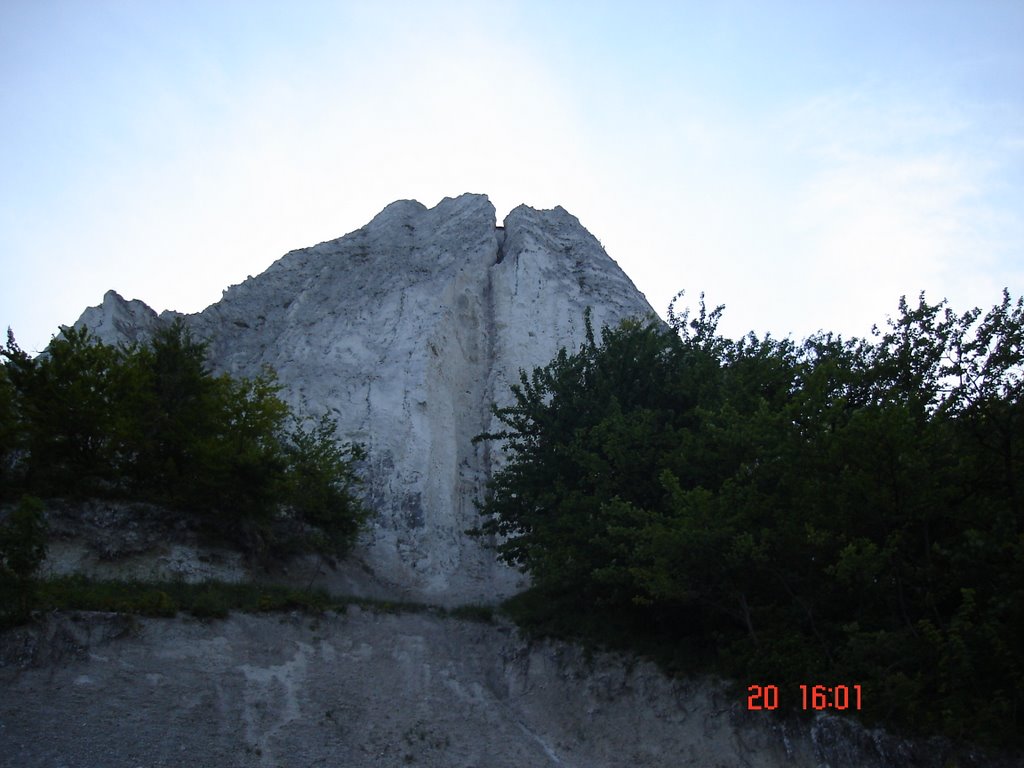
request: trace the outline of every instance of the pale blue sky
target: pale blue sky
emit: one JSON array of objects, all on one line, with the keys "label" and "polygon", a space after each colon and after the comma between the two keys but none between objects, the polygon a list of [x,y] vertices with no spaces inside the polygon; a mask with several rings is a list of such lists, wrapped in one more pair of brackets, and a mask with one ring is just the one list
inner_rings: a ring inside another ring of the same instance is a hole
[{"label": "pale blue sky", "polygon": [[488,193],[502,218],[514,205],[564,206],[597,236],[660,313],[678,289],[727,305],[724,330],[802,336],[819,328],[861,335],[894,310],[900,294],[948,297],[957,308],[996,303],[1002,286],[1024,293],[1024,2],[1011,2],[434,2],[264,3],[4,0],[0,10],[0,327],[11,326],[23,347],[35,350],[111,288],[156,308],[195,312],[218,299],[223,288],[260,272],[286,251],[349,233],[395,199],[414,198],[428,205],[466,191]]}]

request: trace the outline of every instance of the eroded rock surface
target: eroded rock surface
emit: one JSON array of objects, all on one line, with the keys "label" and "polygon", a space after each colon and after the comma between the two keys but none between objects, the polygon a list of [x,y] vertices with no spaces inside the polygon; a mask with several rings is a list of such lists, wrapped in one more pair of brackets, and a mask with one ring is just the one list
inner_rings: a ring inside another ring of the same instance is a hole
[{"label": "eroded rock surface", "polygon": [[[517,573],[498,564],[491,552],[463,533],[477,524],[476,504],[498,457],[487,444],[472,444],[472,437],[494,426],[491,404],[509,402],[509,384],[518,380],[519,370],[546,364],[563,345],[574,350],[585,337],[584,312],[589,306],[596,330],[629,317],[655,315],[642,295],[580,222],[561,208],[541,211],[520,205],[497,227],[493,206],[484,195],[463,195],[428,209],[413,200],[392,203],[363,228],[341,238],[287,254],[260,275],[226,290],[221,300],[200,313],[182,318],[199,336],[208,339],[215,369],[237,375],[255,375],[267,364],[277,371],[287,400],[313,414],[328,412],[339,422],[342,434],[369,446],[367,496],[378,516],[355,556],[381,580],[412,597],[455,603],[510,594],[522,582]],[[126,302],[111,291],[102,306],[88,309],[79,321],[108,342],[135,341],[178,314],[158,316],[139,301]]]},{"label": "eroded rock surface", "polygon": [[74,327],[88,327],[93,334],[109,343],[125,343],[144,342],[150,338],[153,332],[162,327],[171,317],[172,313],[162,318],[144,302],[137,300],[126,300],[114,290],[108,290],[99,306],[86,308]]},{"label": "eroded rock surface", "polygon": [[236,616],[207,623],[189,619],[138,620],[106,614],[57,614],[34,626],[0,634],[0,765],[4,768],[157,768],[175,766],[305,768],[309,766],[465,768],[529,768],[547,766],[574,768],[677,768],[683,766],[726,768],[968,768],[1020,766],[1020,762],[978,757],[935,743],[912,744],[826,716],[806,721],[778,721],[765,712],[752,713],[717,684],[707,680],[670,681],[649,665],[600,654],[588,660],[580,650],[556,643],[529,643],[507,626],[484,625],[420,614],[377,614],[352,608],[344,615]]}]

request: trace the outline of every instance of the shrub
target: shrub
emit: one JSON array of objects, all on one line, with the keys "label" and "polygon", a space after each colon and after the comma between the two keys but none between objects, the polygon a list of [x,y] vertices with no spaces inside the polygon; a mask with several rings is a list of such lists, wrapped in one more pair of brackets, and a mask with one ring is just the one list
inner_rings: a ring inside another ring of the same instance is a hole
[{"label": "shrub", "polygon": [[228,599],[221,591],[211,588],[198,594],[192,602],[190,609],[191,614],[198,618],[226,618],[229,613]]},{"label": "shrub", "polygon": [[177,615],[178,605],[168,593],[162,590],[157,590],[144,593],[130,612],[136,612],[144,616],[153,617],[173,618]]}]

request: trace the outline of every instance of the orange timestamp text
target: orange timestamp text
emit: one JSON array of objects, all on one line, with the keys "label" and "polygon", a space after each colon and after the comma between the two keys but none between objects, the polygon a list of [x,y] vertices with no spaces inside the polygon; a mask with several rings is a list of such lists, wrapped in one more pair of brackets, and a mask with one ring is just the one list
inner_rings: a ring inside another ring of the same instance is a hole
[{"label": "orange timestamp text", "polygon": [[[803,710],[831,710],[844,711],[851,710],[858,711],[862,709],[862,688],[861,684],[849,685],[812,685],[802,684],[799,686],[801,697],[801,706]],[[779,685],[748,685],[747,709],[752,711],[759,710],[777,710],[780,704]]]}]

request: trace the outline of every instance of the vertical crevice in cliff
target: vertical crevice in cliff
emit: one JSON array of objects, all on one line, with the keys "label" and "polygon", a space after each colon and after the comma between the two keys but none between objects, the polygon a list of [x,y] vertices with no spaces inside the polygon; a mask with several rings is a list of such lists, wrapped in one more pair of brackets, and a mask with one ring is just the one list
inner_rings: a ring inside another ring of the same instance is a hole
[{"label": "vertical crevice in cliff", "polygon": [[500,264],[504,260],[505,230],[505,226],[496,226],[495,230],[497,242],[497,247],[495,264]]},{"label": "vertical crevice in cliff", "polygon": [[[493,270],[488,268],[484,285],[483,303],[484,322],[483,326],[484,340],[484,355],[482,400],[480,404],[480,427],[478,435],[490,430],[491,414],[491,407],[494,401],[495,372],[496,362],[496,314],[494,297]],[[490,441],[483,441],[478,444],[481,451],[481,466],[484,485],[491,478],[491,448]],[[499,238],[496,264],[501,262],[503,255],[502,249],[504,233],[503,229]]]},{"label": "vertical crevice in cliff", "polygon": [[[483,384],[479,416],[479,435],[491,429],[491,410],[495,400],[495,381],[497,362],[497,337],[494,277],[493,267],[502,263],[505,257],[506,230],[504,226],[495,225],[496,251],[492,266],[487,271],[483,287],[482,305],[483,313],[484,358],[481,372]],[[489,441],[482,441],[479,445],[482,476],[481,494],[485,490],[483,486],[490,480],[492,471],[491,445]]]}]

